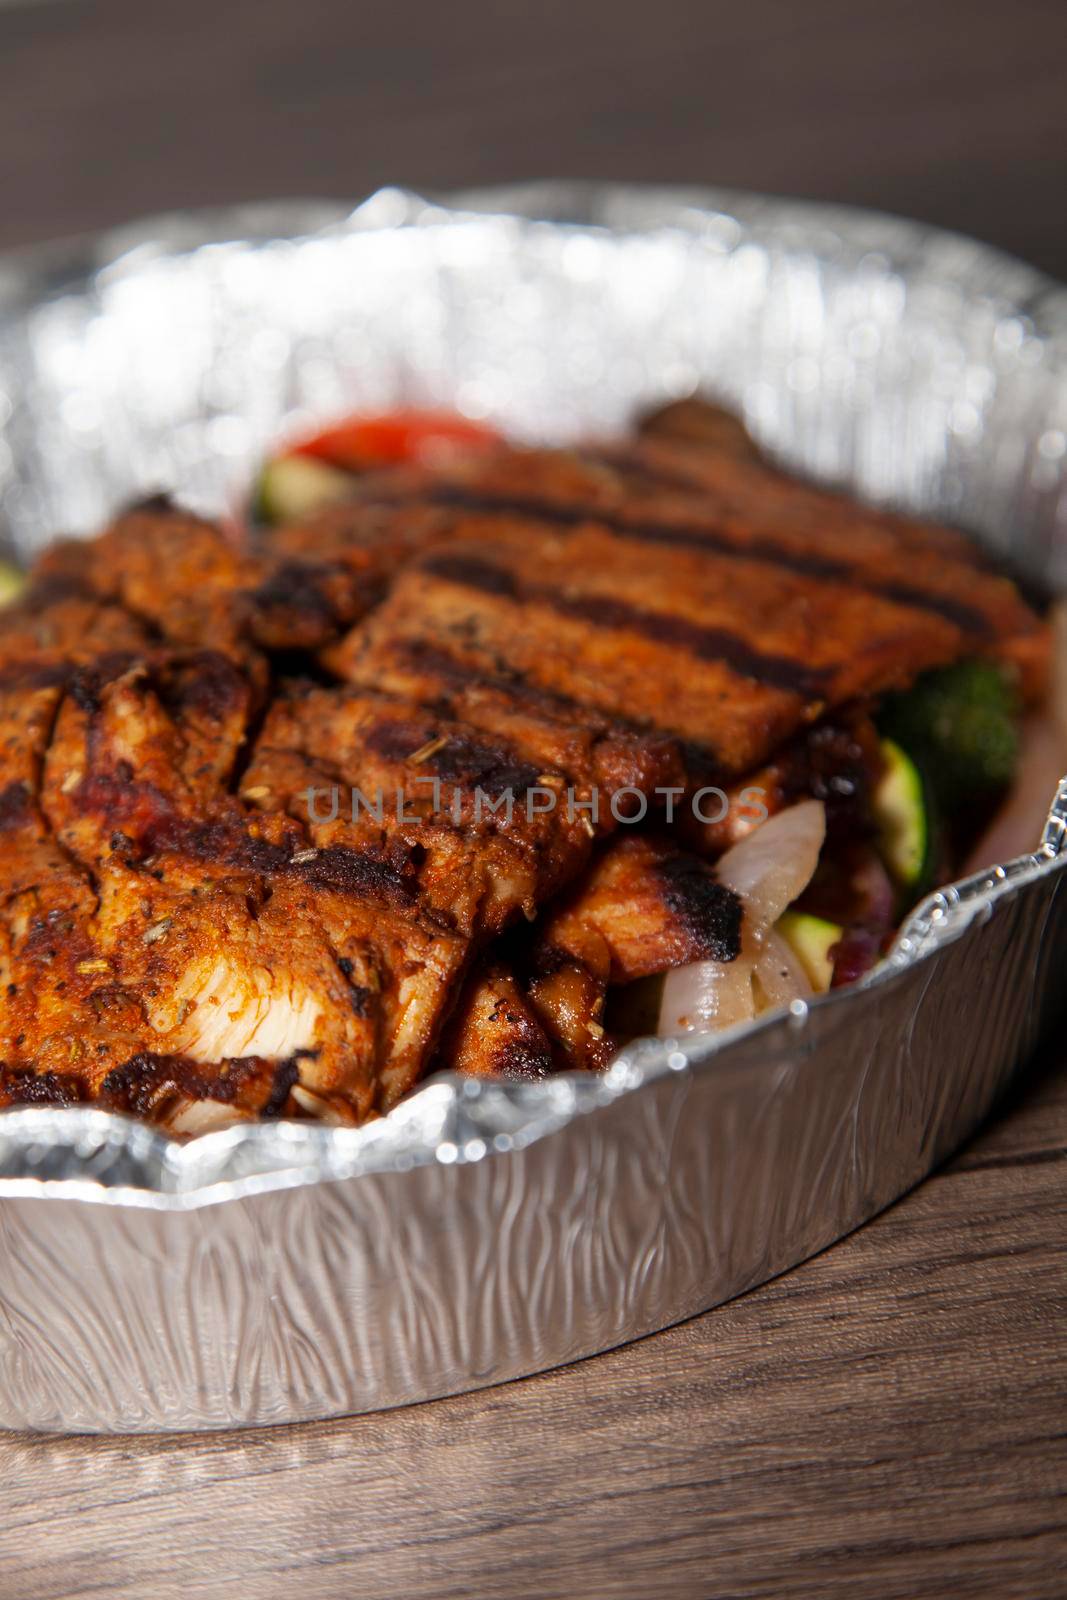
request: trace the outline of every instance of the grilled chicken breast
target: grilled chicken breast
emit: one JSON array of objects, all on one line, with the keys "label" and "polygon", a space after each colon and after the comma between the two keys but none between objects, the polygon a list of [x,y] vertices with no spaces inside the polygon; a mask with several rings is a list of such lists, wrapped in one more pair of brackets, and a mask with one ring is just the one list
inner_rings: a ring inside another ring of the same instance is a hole
[{"label": "grilled chicken breast", "polygon": [[615,1048],[604,1015],[608,989],[685,962],[729,960],[740,946],[741,905],[715,878],[713,859],[736,834],[670,822],[680,799],[713,782],[737,792],[764,773],[771,811],[865,759],[870,700],[962,655],[988,655],[1011,664],[1027,695],[1040,693],[1046,633],[1017,593],[957,534],[883,515],[793,482],[764,463],[738,427],[690,406],[655,419],[630,446],[579,453],[504,449],[430,468],[398,468],[354,481],[350,503],[244,540],[160,501],[126,512],[95,542],[59,544],[38,563],[27,597],[4,614],[0,651],[0,1099],[9,1103],[95,1101],[192,1133],[239,1117],[300,1114],[356,1122],[386,1110],[434,1063],[479,1075],[603,1067]]}]

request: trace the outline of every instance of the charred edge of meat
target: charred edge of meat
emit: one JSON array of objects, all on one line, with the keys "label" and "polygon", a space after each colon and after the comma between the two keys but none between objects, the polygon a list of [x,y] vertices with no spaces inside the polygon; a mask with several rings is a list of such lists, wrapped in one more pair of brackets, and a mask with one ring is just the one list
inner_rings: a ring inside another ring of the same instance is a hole
[{"label": "charred edge of meat", "polygon": [[952,597],[934,593],[892,580],[881,581],[855,564],[810,552],[804,552],[765,537],[731,538],[703,524],[661,523],[600,507],[527,497],[495,494],[487,490],[469,491],[453,485],[440,485],[421,492],[419,498],[475,514],[515,516],[570,527],[591,523],[608,529],[618,537],[643,542],[692,548],[737,559],[769,564],[807,578],[842,583],[905,606],[937,614],[974,637],[988,637],[991,631],[989,620],[981,612]]},{"label": "charred edge of meat", "polygon": [[210,1067],[182,1056],[145,1051],[136,1053],[120,1066],[112,1069],[103,1080],[97,1102],[108,1109],[146,1116],[171,1094],[182,1095],[194,1100],[208,1099],[232,1105],[259,1079],[270,1083],[266,1105],[273,1105],[277,1096],[277,1116],[284,1107],[290,1091],[298,1076],[299,1057],[295,1056],[277,1065],[260,1057],[233,1058]]},{"label": "charred edge of meat", "polygon": [[[478,785],[487,794],[495,796],[510,790],[518,796],[537,786],[541,768],[516,760],[514,753],[502,746],[489,743],[458,729],[448,733],[443,744],[420,763],[420,770],[427,776],[466,786]],[[380,723],[366,736],[367,749],[390,761],[402,762],[408,760],[433,739],[435,730],[427,723],[408,720],[388,720]]]},{"label": "charred edge of meat", "polygon": [[406,903],[414,901],[417,889],[409,853],[399,857],[333,845],[291,854],[283,847],[252,835],[242,825],[230,822],[200,823],[170,815],[151,824],[136,842],[147,856],[163,851],[173,851],[209,864],[220,864],[266,876],[295,875],[313,887],[344,893],[367,893]]},{"label": "charred edge of meat", "polygon": [[122,762],[114,773],[97,773],[84,780],[78,791],[81,813],[104,816],[121,825],[113,835],[131,862],[143,863],[162,852],[183,855],[210,866],[222,866],[263,876],[296,876],[315,888],[343,893],[366,893],[406,905],[413,902],[418,891],[414,873],[418,863],[412,851],[398,841],[395,849],[377,852],[336,845],[292,851],[252,833],[244,819],[193,820],[175,813],[168,797],[148,784],[136,782],[132,770]]},{"label": "charred edge of meat", "polygon": [[529,1040],[513,1037],[493,1051],[491,1061],[494,1076],[510,1081],[531,1082],[539,1081],[553,1074],[555,1066],[551,1052],[541,1034],[540,1040],[535,1036]]},{"label": "charred edge of meat", "polygon": [[78,668],[69,677],[68,692],[77,707],[89,716],[96,716],[101,711],[103,690],[136,665],[143,664],[144,656],[125,651],[104,653],[96,657],[91,665]]},{"label": "charred edge of meat", "polygon": [[655,870],[663,886],[665,904],[692,937],[694,948],[692,958],[726,962],[733,961],[740,954],[743,905],[735,891],[717,882],[702,862],[690,856],[676,856],[659,863]]},{"label": "charred edge of meat", "polygon": [[331,626],[338,621],[337,610],[324,585],[332,578],[351,576],[343,565],[294,561],[284,562],[249,594],[250,602],[259,610],[277,610],[300,613],[326,626]]},{"label": "charred edge of meat", "polygon": [[5,1103],[13,1107],[64,1107],[83,1103],[86,1098],[86,1087],[82,1079],[50,1071],[38,1073],[31,1068],[11,1067],[0,1062],[0,1105]]},{"label": "charred edge of meat", "polygon": [[299,1064],[302,1056],[298,1053],[279,1062],[275,1069],[273,1080],[268,1097],[258,1114],[265,1119],[275,1119],[281,1117],[287,1108],[290,1092],[299,1080]]},{"label": "charred edge of meat", "polygon": [[215,651],[206,650],[174,655],[161,672],[151,672],[152,686],[165,709],[176,721],[189,714],[214,723],[222,723],[227,716],[242,709],[252,696],[248,680],[231,658]]},{"label": "charred edge of meat", "polygon": [[423,571],[459,586],[517,601],[533,602],[596,627],[633,632],[656,643],[686,651],[702,659],[724,662],[736,674],[808,700],[820,699],[832,679],[828,672],[809,668],[792,657],[761,652],[728,630],[707,626],[679,616],[645,610],[620,600],[602,595],[574,596],[540,585],[519,585],[509,572],[491,562],[460,555],[443,555],[427,557],[421,565]]},{"label": "charred edge of meat", "polygon": [[557,948],[542,946],[530,964],[524,989],[537,1019],[558,1055],[558,1065],[564,1069],[599,1070],[607,1066],[618,1047],[618,1042],[606,1033],[601,1021],[607,986],[578,955]]}]

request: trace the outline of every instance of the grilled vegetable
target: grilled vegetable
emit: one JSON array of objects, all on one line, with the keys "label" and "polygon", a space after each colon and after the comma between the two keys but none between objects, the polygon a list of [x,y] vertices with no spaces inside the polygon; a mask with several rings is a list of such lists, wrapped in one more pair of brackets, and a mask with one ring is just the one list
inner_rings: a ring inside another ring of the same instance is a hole
[{"label": "grilled vegetable", "polygon": [[300,520],[324,506],[346,499],[351,493],[350,475],[324,463],[302,455],[285,455],[269,462],[263,469],[253,496],[252,517],[256,523],[271,525]]},{"label": "grilled vegetable", "polygon": [[405,463],[432,465],[456,456],[483,452],[500,444],[500,436],[488,426],[448,412],[405,410],[378,416],[354,417],[323,431],[295,447],[295,453],[321,461],[350,472],[359,472]]},{"label": "grilled vegetable", "polygon": [[794,949],[775,927],[766,934],[753,968],[753,990],[756,1014],[782,1006],[789,1006],[794,999],[806,999],[812,995],[813,989],[804,965]]},{"label": "grilled vegetable", "polygon": [[946,817],[987,801],[1010,784],[1016,768],[1019,747],[1017,694],[1001,669],[992,662],[970,659],[924,675],[909,692],[890,698],[878,718],[880,730],[927,772]]},{"label": "grilled vegetable", "polygon": [[26,579],[24,573],[17,568],[7,563],[0,562],[0,606],[5,606],[17,598],[25,586]]},{"label": "grilled vegetable", "polygon": [[[257,1114],[363,1121],[387,1111],[439,1057],[445,1025],[470,1023],[454,1047],[466,1071],[523,1058],[529,1076],[560,1065],[600,1068],[615,1050],[604,990],[662,969],[657,1019],[665,1035],[720,1029],[812,992],[812,979],[775,924],[792,907],[845,926],[832,982],[869,970],[892,928],[894,889],[871,841],[865,797],[882,772],[863,722],[882,694],[957,652],[1001,651],[1013,663],[1044,654],[1043,626],[1009,585],[976,563],[957,535],[887,519],[797,484],[736,452],[714,449],[690,468],[681,454],[567,450],[472,450],[471,428],[408,419],[355,423],[276,459],[338,474],[355,497],[330,514],[247,541],[157,500],[124,513],[100,539],[58,547],[37,566],[34,602],[6,613],[0,636],[7,695],[0,697],[0,941],[9,982],[0,983],[0,1104],[77,1100],[144,1115],[184,1133]],[[767,819],[710,864],[654,795],[691,797],[702,849],[715,811],[696,807],[710,773],[730,788],[766,779]],[[793,770],[787,745],[816,731],[820,742]],[[855,800],[854,815],[824,834],[838,795]],[[389,459],[402,469],[363,484],[356,475]],[[454,1002],[469,976],[476,985],[460,1014]]]},{"label": "grilled vegetable", "polygon": [[934,805],[931,790],[916,762],[894,741],[886,739],[881,742],[885,769],[872,797],[872,808],[878,831],[880,852],[897,885],[914,899],[920,897],[932,881],[935,853]]},{"label": "grilled vegetable", "polygon": [[834,970],[834,953],[845,932],[841,926],[810,914],[796,911],[786,911],[778,921],[777,931],[799,960],[814,990],[819,994],[830,988]]},{"label": "grilled vegetable", "polygon": [[[780,1004],[804,990],[804,972],[796,972],[793,987],[787,981],[794,964],[773,935],[773,926],[785,910],[805,889],[813,876],[825,836],[825,808],[820,801],[806,800],[787,809],[761,825],[722,856],[716,866],[716,879],[739,895],[743,904],[748,944],[732,962],[700,961],[674,968],[665,977],[657,1032],[669,1036],[692,1031],[715,1031],[753,1017],[758,999],[762,1006]],[[753,977],[759,978],[760,994],[753,992]]]},{"label": "grilled vegetable", "polygon": [[483,452],[500,444],[500,437],[490,427],[453,414],[410,410],[380,415],[350,418],[291,445],[264,466],[252,498],[252,518],[257,523],[271,525],[301,519],[323,507],[350,497],[353,475],[399,465],[431,466],[454,458]]}]

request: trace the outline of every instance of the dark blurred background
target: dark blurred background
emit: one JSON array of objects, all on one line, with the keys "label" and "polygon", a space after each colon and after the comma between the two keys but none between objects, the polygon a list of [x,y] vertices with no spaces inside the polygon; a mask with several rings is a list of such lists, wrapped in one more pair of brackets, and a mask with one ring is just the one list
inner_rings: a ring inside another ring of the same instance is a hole
[{"label": "dark blurred background", "polygon": [[643,0],[448,0],[376,5],[343,0],[0,0],[0,246],[51,237],[162,209],[281,195],[361,196],[385,181],[432,189],[538,176],[584,176],[730,185],[856,203],[916,216],[981,236],[1067,277],[1067,5],[1064,0],[885,0]]}]

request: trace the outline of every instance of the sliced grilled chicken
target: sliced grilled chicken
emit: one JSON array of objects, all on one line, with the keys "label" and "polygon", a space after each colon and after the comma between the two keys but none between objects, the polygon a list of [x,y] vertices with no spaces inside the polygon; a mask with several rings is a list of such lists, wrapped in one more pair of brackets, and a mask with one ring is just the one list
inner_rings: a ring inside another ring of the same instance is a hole
[{"label": "sliced grilled chicken", "polygon": [[558,1063],[551,1044],[519,979],[503,962],[491,960],[470,976],[444,1035],[435,1063],[440,1067],[473,1077],[535,1082],[551,1073]]},{"label": "sliced grilled chicken", "polygon": [[343,631],[380,597],[383,580],[373,561],[334,561],[325,551],[314,554],[282,545],[257,547],[209,522],[184,512],[163,498],[124,512],[95,542],[61,544],[43,555],[31,591],[48,599],[61,592],[122,606],[157,638],[181,646],[213,648],[249,659],[251,645],[267,650],[307,650],[321,647]]},{"label": "sliced grilled chicken", "polygon": [[[9,833],[23,860],[27,841],[48,854],[32,884],[10,869],[5,958],[12,986],[0,1003],[8,1077],[32,1072],[76,1079],[88,1099],[120,1093],[139,1105],[133,1061],[159,1093],[158,1115],[169,1116],[199,1095],[231,1105],[237,1070],[246,1102],[255,1087],[268,1105],[278,1086],[263,1064],[296,1064],[285,1105],[322,1115],[360,1118],[404,1092],[424,1065],[457,989],[468,945],[420,896],[411,863],[380,851],[336,845],[316,850],[307,829],[285,815],[250,813],[225,787],[244,734],[252,691],[231,661],[221,655],[160,653],[79,671],[56,710],[54,689],[41,692],[39,769],[13,778]],[[15,748],[31,747],[24,727]]]},{"label": "sliced grilled chicken", "polygon": [[[832,834],[843,780],[868,781],[871,701],[932,666],[983,653],[1013,665],[1026,695],[1040,693],[1048,635],[1015,590],[954,533],[879,513],[795,483],[757,457],[736,427],[690,403],[615,451],[499,450],[480,459],[378,473],[353,482],[352,500],[258,539],[239,538],[159,501],[126,512],[95,542],[55,546],[0,629],[0,1103],[89,1101],[132,1111],[186,1133],[261,1114],[360,1120],[389,1108],[436,1061],[478,1074],[605,1066],[613,1051],[604,996],[666,969],[728,968],[738,940],[739,906],[708,864],[737,834],[681,822],[700,787],[764,788],[761,807],[772,812],[807,794],[826,803]],[[290,682],[295,665],[318,681]]]},{"label": "sliced grilled chicken", "polygon": [[[435,535],[438,548],[456,542],[496,546],[503,530],[527,545],[535,562],[552,534],[575,576],[575,601],[585,599],[593,566],[603,578],[597,592],[633,606],[632,585],[608,582],[604,569],[653,573],[657,579],[642,610],[694,620],[674,602],[688,591],[687,574],[699,570],[702,588],[734,602],[733,611],[718,607],[719,659],[728,662],[746,644],[751,657],[779,654],[771,647],[766,620],[780,613],[796,641],[815,643],[815,662],[794,654],[794,664],[838,664],[855,639],[854,618],[867,607],[872,621],[871,649],[887,673],[892,661],[900,678],[961,654],[992,653],[1016,664],[1028,692],[1040,693],[1047,670],[1047,636],[1010,581],[993,572],[975,546],[958,533],[878,512],[804,484],[731,451],[670,446],[686,467],[657,478],[653,443],[639,444],[615,464],[569,452],[505,451],[432,473],[414,468],[372,480],[360,490],[368,506],[375,497],[408,503],[423,516],[428,506],[453,512],[455,522]],[[707,655],[714,641],[689,637],[695,654]],[[826,703],[840,703],[840,685],[831,678]],[[688,552],[696,567],[674,560]],[[631,617],[632,633],[642,632],[640,621]]]},{"label": "sliced grilled chicken", "polygon": [[281,807],[307,824],[316,844],[352,843],[411,861],[420,896],[445,923],[477,938],[504,927],[521,908],[531,918],[538,904],[579,870],[590,854],[590,838],[576,807],[567,807],[567,774],[529,762],[515,744],[489,740],[465,725],[427,712],[416,704],[378,694],[307,686],[282,695],[267,718],[243,782],[243,793],[261,806]]},{"label": "sliced grilled chicken", "polygon": [[537,1018],[572,1066],[597,1068],[605,1064],[617,1046],[603,1026],[608,985],[625,985],[672,968],[700,961],[731,962],[741,951],[742,905],[737,895],[717,882],[712,866],[685,852],[668,836],[622,833],[606,845],[578,884],[542,919],[527,964],[527,992]]},{"label": "sliced grilled chicken", "polygon": [[488,537],[472,527],[470,541],[420,558],[400,575],[389,598],[331,657],[331,665],[352,681],[369,684],[402,652],[427,642],[444,649],[468,674],[569,701],[578,725],[587,717],[635,724],[651,738],[672,738],[697,755],[689,770],[733,777],[750,770],[800,727],[817,719],[828,707],[904,685],[919,672],[959,654],[959,631],[945,619],[826,582],[813,598],[810,584],[787,571],[770,576],[759,563],[674,548],[649,553],[594,526],[561,535],[501,522]]}]

